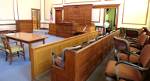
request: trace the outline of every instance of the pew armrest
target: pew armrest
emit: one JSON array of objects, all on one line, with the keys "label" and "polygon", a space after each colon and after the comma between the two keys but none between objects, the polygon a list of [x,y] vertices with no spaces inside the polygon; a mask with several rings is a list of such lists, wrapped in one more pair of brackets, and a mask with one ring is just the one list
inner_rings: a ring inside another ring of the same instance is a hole
[{"label": "pew armrest", "polygon": [[56,71],[58,70],[59,71],[63,71],[64,69],[64,68],[54,65],[52,65],[52,69]]}]

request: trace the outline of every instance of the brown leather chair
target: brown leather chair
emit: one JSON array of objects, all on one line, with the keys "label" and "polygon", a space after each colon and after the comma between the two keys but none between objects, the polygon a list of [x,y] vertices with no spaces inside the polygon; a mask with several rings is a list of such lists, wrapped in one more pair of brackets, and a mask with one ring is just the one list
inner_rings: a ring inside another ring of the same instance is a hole
[{"label": "brown leather chair", "polygon": [[115,36],[114,39],[114,45],[116,50],[119,51],[126,53],[131,52],[139,52],[140,50],[134,47],[131,47],[129,42],[125,39],[118,37]]},{"label": "brown leather chair", "polygon": [[142,49],[145,44],[146,44],[149,39],[149,37],[150,36],[146,35],[146,32],[142,32],[137,38],[134,42],[132,42],[134,41],[130,42],[130,46],[137,47],[135,48]]},{"label": "brown leather chair", "polygon": [[149,49],[150,51],[150,45],[145,45],[141,52],[140,56],[137,63],[139,64],[137,65],[136,65],[132,63],[125,61],[118,61],[120,62],[114,61],[112,60],[108,62],[105,72],[106,76],[109,77],[110,77],[117,80],[118,81],[120,81],[122,79],[126,81],[143,81],[144,79],[144,75],[147,70],[149,70],[150,66],[150,54]]},{"label": "brown leather chair", "polygon": [[[116,50],[120,52],[116,53],[115,54],[115,58],[118,60],[129,60],[131,58],[134,63],[138,55],[136,54],[139,53],[140,53],[141,48],[145,45],[147,40],[149,37],[148,35],[147,37],[147,35],[143,33],[143,36],[140,38],[138,38],[142,40],[139,40],[140,44],[138,45],[142,47],[140,48],[136,47],[131,45],[126,39],[118,38],[119,37],[114,37],[114,42]],[[134,54],[136,55],[133,55]]]},{"label": "brown leather chair", "polygon": [[2,39],[4,47],[6,54],[6,62],[8,58],[10,64],[12,64],[12,61],[14,56],[18,56],[18,58],[21,54],[23,57],[25,61],[25,54],[23,44],[22,45],[21,41],[19,45],[18,42],[14,42],[15,44],[12,44],[13,43],[12,41],[11,44],[10,44],[8,40],[5,36],[3,37],[2,38]]}]

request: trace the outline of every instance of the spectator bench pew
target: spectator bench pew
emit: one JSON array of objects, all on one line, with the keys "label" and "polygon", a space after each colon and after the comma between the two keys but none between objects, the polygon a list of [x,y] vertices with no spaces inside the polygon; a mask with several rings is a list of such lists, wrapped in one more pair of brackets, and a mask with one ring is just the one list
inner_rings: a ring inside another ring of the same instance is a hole
[{"label": "spectator bench pew", "polygon": [[115,31],[117,32],[114,32],[92,43],[87,46],[76,51],[72,50],[68,50],[64,52],[65,58],[64,67],[60,67],[55,65],[52,65],[51,72],[52,72],[51,75],[51,81],[86,81],[88,78],[98,65],[99,64],[103,61],[104,57],[112,50],[113,46],[113,38],[114,36],[118,36],[120,32],[119,31]]},{"label": "spectator bench pew", "polygon": [[66,38],[62,40],[51,43],[46,44],[35,47],[31,49],[31,71],[32,81],[38,77],[43,75],[42,74],[50,70],[51,69],[52,61],[52,52],[53,50],[56,54],[60,54],[64,48],[73,46],[81,44],[81,43],[94,38],[98,35],[98,32],[94,31],[90,32],[83,34],[67,38]]}]

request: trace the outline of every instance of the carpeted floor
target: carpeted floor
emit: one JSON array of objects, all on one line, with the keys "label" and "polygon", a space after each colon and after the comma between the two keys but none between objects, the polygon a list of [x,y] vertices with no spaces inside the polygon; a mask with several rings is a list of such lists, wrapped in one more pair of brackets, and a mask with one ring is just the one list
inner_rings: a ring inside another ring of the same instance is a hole
[{"label": "carpeted floor", "polygon": [[[24,42],[25,47],[24,45],[25,49],[26,58],[25,62],[20,56],[19,58],[17,57],[13,58],[13,61],[11,65],[9,65],[9,63],[5,61],[5,57],[6,57],[4,52],[0,51],[0,81],[31,81],[31,67],[29,59],[29,55],[28,44],[25,44]],[[65,38],[57,37],[58,36],[48,35],[47,32],[49,31],[45,30],[40,30],[42,31],[34,31],[35,34],[44,35],[45,35],[49,38],[46,39],[46,43],[54,42],[60,40],[64,39]],[[32,47],[42,44],[42,42],[38,42],[31,45],[34,46]]]}]

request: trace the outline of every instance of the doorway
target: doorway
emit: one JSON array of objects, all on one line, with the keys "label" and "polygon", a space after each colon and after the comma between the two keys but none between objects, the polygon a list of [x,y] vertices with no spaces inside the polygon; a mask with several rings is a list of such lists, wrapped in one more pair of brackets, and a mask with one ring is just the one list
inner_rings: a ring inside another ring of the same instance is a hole
[{"label": "doorway", "polygon": [[104,15],[104,26],[105,24],[105,23],[109,23],[109,26],[108,28],[111,32],[111,30],[115,30],[116,28],[116,24],[117,26],[116,21],[116,14],[117,16],[116,12],[116,8],[105,8],[104,12],[105,10]]},{"label": "doorway", "polygon": [[31,10],[32,14],[32,18],[33,24],[33,29],[40,29],[40,9],[33,9]]}]

